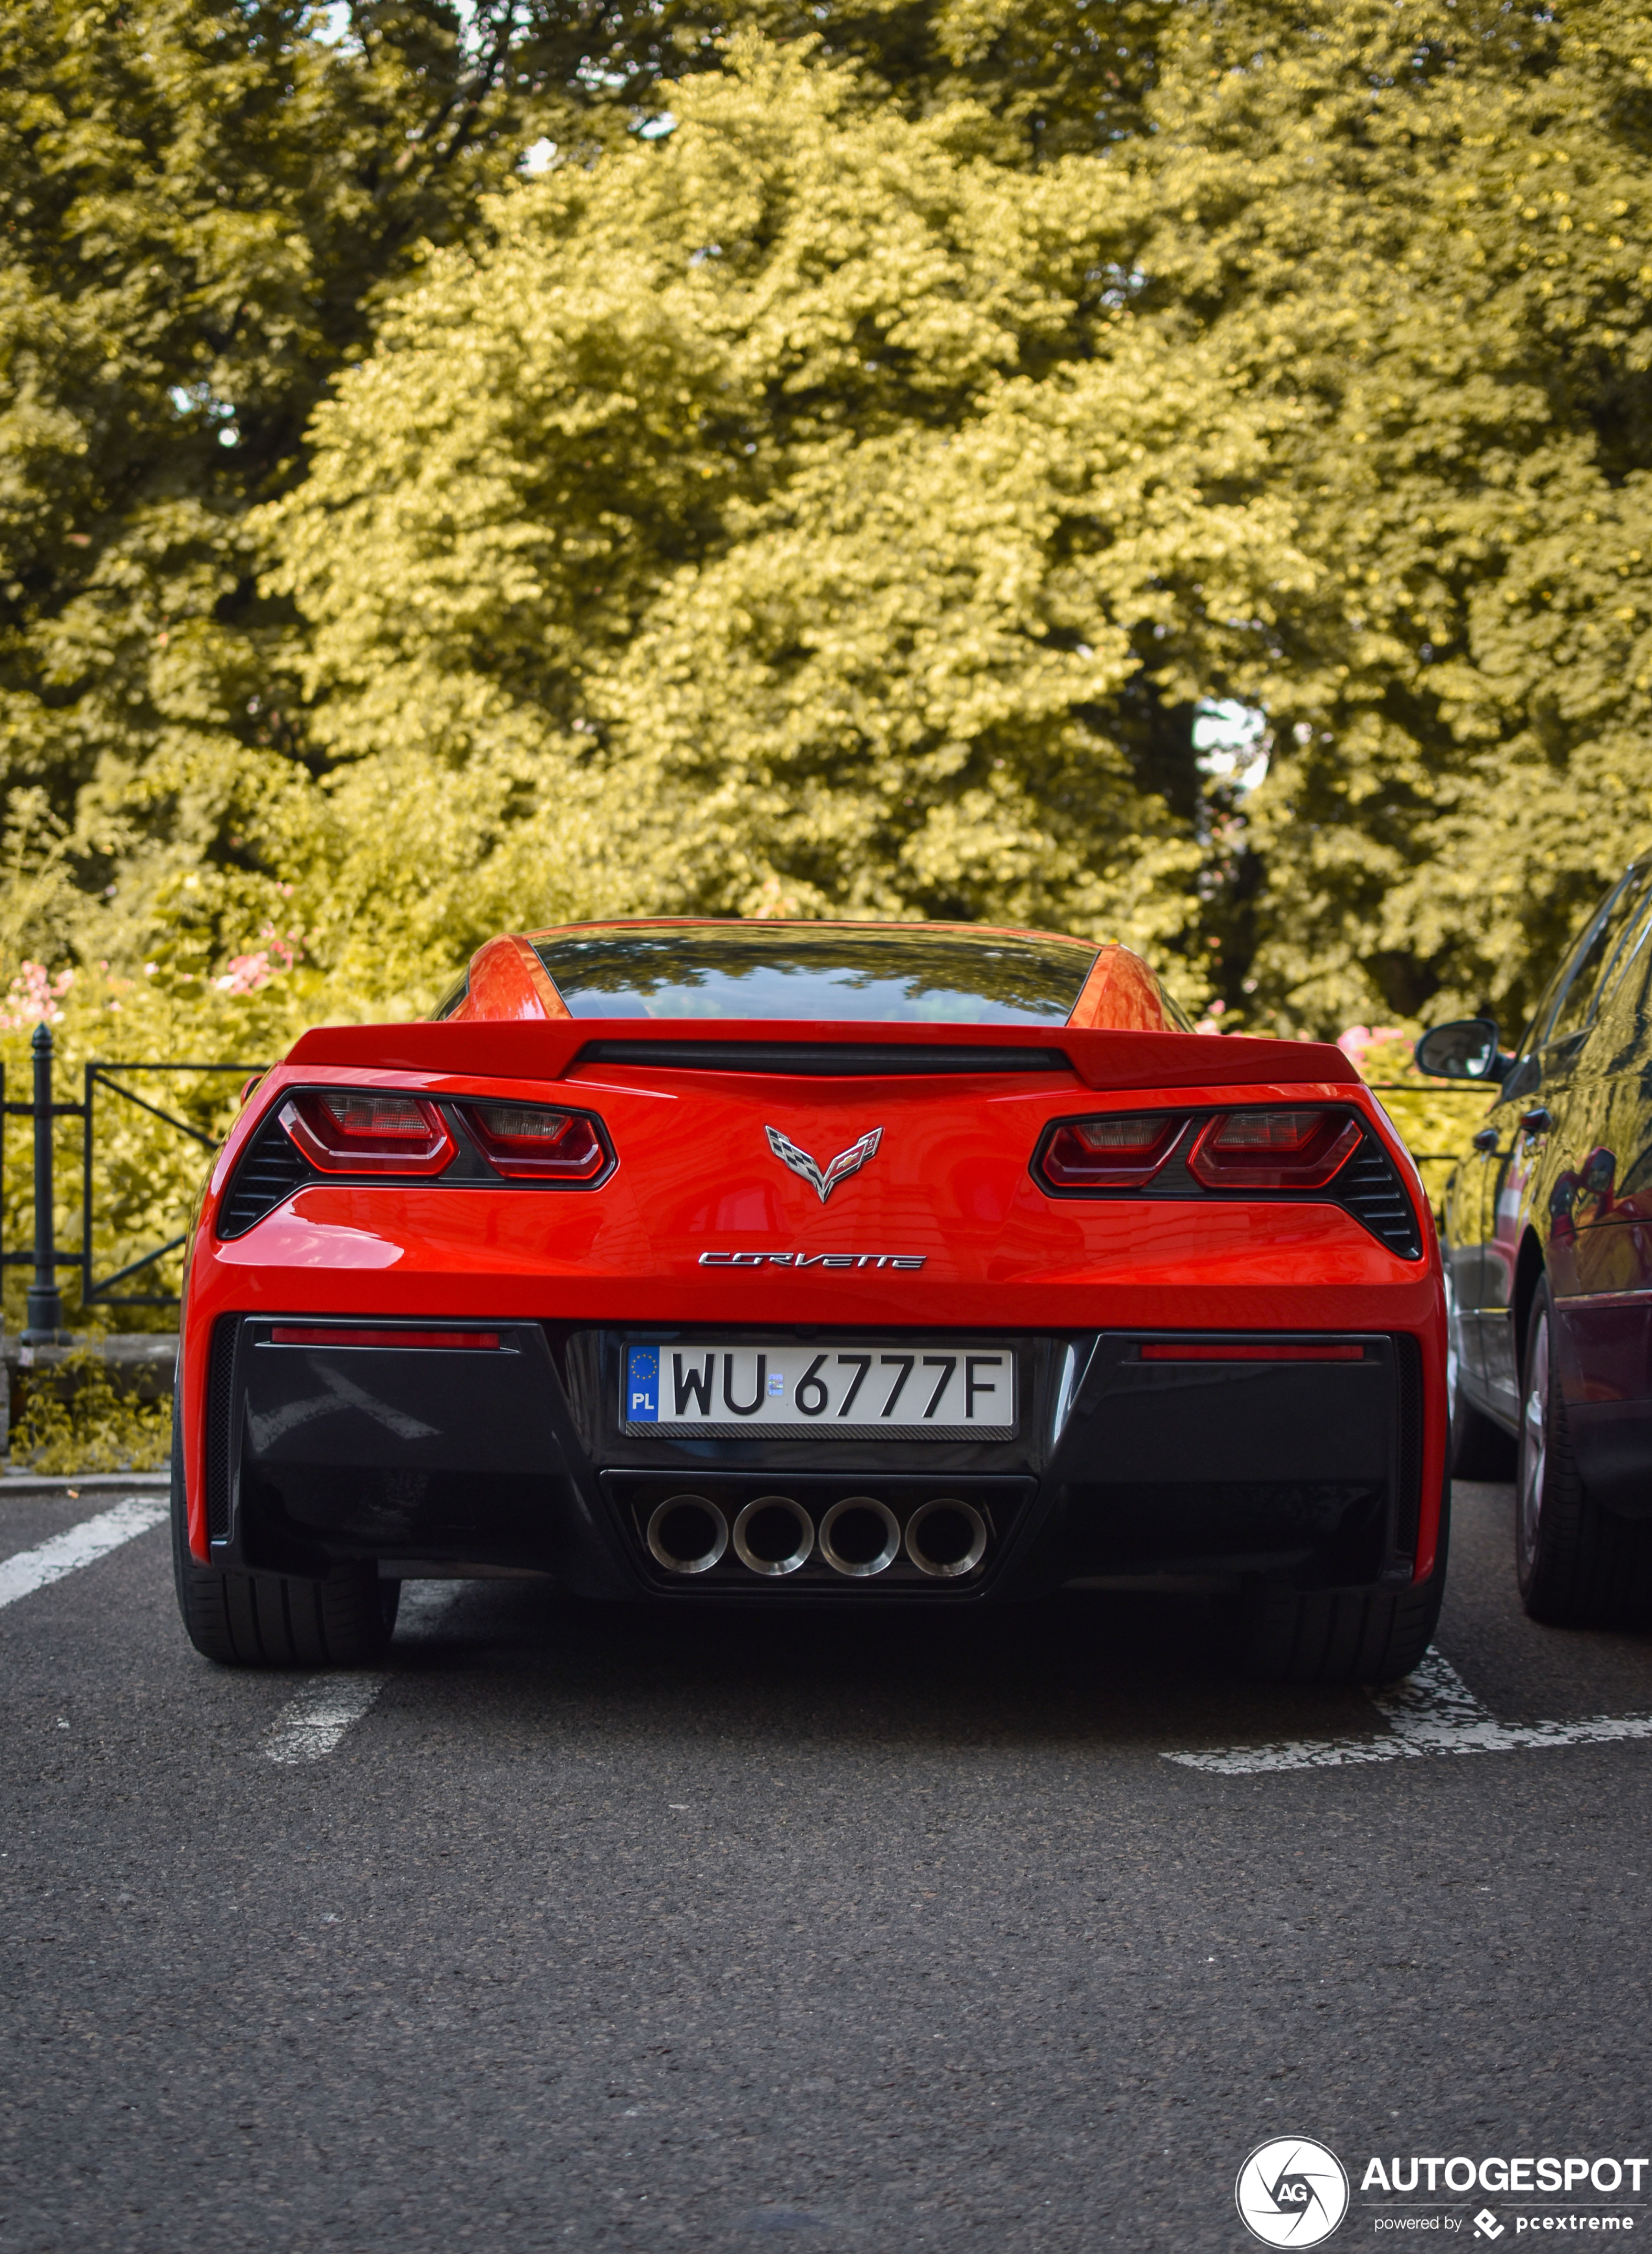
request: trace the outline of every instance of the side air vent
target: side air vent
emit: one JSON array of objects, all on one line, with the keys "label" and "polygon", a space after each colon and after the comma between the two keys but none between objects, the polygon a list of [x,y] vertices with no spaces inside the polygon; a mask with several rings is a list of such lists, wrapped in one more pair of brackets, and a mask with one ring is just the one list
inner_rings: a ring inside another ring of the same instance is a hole
[{"label": "side air vent", "polygon": [[1415,1213],[1396,1169],[1382,1147],[1368,1133],[1362,1144],[1343,1169],[1334,1185],[1336,1199],[1390,1250],[1408,1261],[1421,1257],[1422,1248]]},{"label": "side air vent", "polygon": [[217,1235],[227,1241],[243,1235],[298,1189],[321,1179],[272,1116],[251,1142],[238,1164],[218,1217]]},{"label": "side air vent", "polygon": [[228,1540],[231,1529],[231,1475],[232,1465],[233,1367],[239,1319],[233,1317],[220,1318],[214,1327],[209,1354],[206,1424],[206,1471],[208,1537],[213,1543]]},{"label": "side air vent", "polygon": [[665,1069],[825,1077],[1072,1071],[1068,1060],[1060,1049],[1013,1046],[696,1041],[693,1042],[606,1040],[584,1045],[575,1064],[629,1065]]}]

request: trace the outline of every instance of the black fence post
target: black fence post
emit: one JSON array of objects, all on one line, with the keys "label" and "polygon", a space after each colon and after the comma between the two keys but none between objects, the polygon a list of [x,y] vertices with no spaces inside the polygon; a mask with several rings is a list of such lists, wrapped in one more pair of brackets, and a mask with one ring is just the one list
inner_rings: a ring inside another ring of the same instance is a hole
[{"label": "black fence post", "polygon": [[26,1324],[22,1337],[24,1344],[52,1344],[64,1341],[66,1326],[62,1299],[56,1284],[57,1259],[54,1239],[52,1060],[54,1043],[49,1025],[39,1024],[32,1038],[33,1099],[34,1279],[26,1294]]}]

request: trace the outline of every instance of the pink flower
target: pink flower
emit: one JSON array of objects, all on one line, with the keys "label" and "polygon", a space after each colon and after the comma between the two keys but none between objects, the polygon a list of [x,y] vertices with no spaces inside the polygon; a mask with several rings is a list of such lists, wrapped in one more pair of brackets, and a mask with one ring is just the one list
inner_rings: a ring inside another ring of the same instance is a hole
[{"label": "pink flower", "polygon": [[242,996],[257,990],[269,983],[273,975],[267,949],[231,957],[226,972],[214,982],[218,990]]},{"label": "pink flower", "polygon": [[20,1030],[30,1025],[62,1023],[64,1013],[59,1004],[74,984],[75,974],[71,967],[52,978],[44,965],[25,959],[18,976],[15,977],[0,1009],[0,1030]]},{"label": "pink flower", "polygon": [[[266,944],[256,951],[231,957],[225,972],[214,982],[218,990],[241,996],[261,990],[275,977],[290,970],[302,954],[301,933],[296,930],[283,936],[268,922],[258,935]],[[272,954],[281,959],[272,963]]]},{"label": "pink flower", "polygon": [[1362,1060],[1369,1048],[1386,1042],[1407,1040],[1408,1037],[1400,1028],[1356,1026],[1346,1029],[1337,1039],[1336,1045],[1356,1068],[1362,1068]]}]

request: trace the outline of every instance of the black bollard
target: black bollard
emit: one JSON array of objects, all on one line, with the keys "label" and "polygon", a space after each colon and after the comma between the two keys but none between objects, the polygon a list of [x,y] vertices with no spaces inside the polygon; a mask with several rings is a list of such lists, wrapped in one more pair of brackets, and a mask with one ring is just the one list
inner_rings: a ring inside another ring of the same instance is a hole
[{"label": "black bollard", "polygon": [[32,1036],[33,1097],[34,1278],[26,1294],[26,1325],[22,1335],[24,1344],[50,1344],[66,1341],[64,1309],[56,1282],[57,1260],[54,1240],[52,1065],[54,1043],[49,1026],[42,1023]]}]

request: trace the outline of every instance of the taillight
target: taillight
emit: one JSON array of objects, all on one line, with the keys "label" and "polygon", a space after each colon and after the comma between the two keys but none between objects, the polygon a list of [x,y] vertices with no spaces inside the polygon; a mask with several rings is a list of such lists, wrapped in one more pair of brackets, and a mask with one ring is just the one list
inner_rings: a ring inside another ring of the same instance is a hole
[{"label": "taillight", "polygon": [[482,1154],[500,1174],[510,1179],[587,1181],[600,1172],[607,1163],[608,1152],[598,1124],[587,1115],[510,1102],[469,1103],[462,1108],[466,1124]]},{"label": "taillight", "polygon": [[326,1326],[275,1326],[270,1333],[270,1343],[279,1346],[463,1349],[498,1351],[500,1336],[496,1332],[398,1328],[352,1328],[332,1325]]},{"label": "taillight", "polygon": [[1194,1362],[1270,1361],[1360,1362],[1366,1358],[1363,1346],[1353,1344],[1267,1343],[1256,1341],[1213,1343],[1163,1341],[1144,1343],[1139,1350],[1142,1361]]},{"label": "taillight", "polygon": [[1052,1186],[1058,1188],[1125,1187],[1147,1183],[1164,1164],[1178,1139],[1183,1123],[1181,1115],[1120,1115],[1062,1122],[1052,1134],[1042,1156],[1042,1170]]},{"label": "taillight", "polygon": [[1358,1146],[1362,1137],[1360,1124],[1346,1112],[1305,1109],[1232,1112],[1207,1122],[1187,1157],[1189,1172],[1208,1188],[1316,1190],[1327,1185]]},{"label": "taillight", "polygon": [[305,1093],[289,1099],[279,1114],[280,1125],[312,1166],[328,1174],[383,1174],[425,1176],[439,1173],[455,1157],[457,1146],[437,1105],[406,1094],[341,1090]]}]

